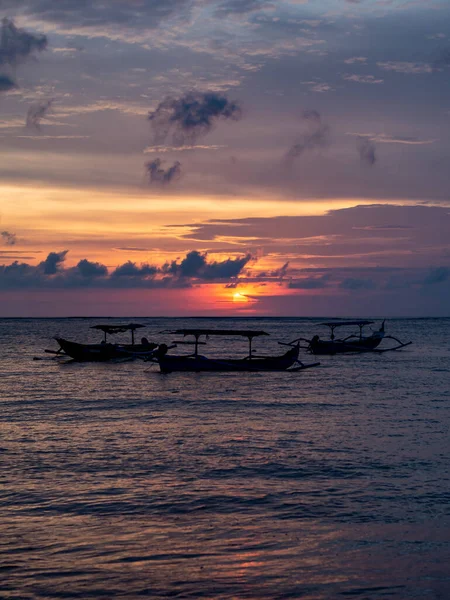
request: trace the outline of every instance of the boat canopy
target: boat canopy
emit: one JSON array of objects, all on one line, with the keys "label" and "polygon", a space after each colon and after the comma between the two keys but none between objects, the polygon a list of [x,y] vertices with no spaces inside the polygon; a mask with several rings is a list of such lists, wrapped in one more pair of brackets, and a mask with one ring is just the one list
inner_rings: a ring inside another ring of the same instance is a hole
[{"label": "boat canopy", "polygon": [[198,353],[199,338],[204,335],[208,337],[212,335],[223,336],[242,336],[248,338],[249,344],[249,359],[252,355],[252,341],[254,337],[269,335],[269,334],[263,331],[231,329],[204,329],[201,328],[197,329],[181,329],[164,331],[163,333],[176,334],[185,336],[192,335],[195,339],[194,356],[197,357]]},{"label": "boat canopy", "polygon": [[131,323],[130,324],[116,325],[95,325],[90,328],[100,330],[107,334],[123,333],[130,330],[133,331],[139,328],[145,327],[144,325]]},{"label": "boat canopy", "polygon": [[202,334],[208,336],[213,335],[228,336],[226,335],[235,336],[241,336],[249,338],[265,335],[270,335],[263,331],[248,330],[228,329],[178,329],[169,331],[166,333],[174,334],[185,335],[183,336],[192,335],[199,338]]},{"label": "boat canopy", "polygon": [[356,326],[361,327],[375,323],[373,322],[375,321],[362,320],[360,321],[341,321],[325,322],[320,324],[326,326],[334,328],[341,326]]},{"label": "boat canopy", "polygon": [[128,324],[106,325],[101,324],[99,325],[91,326],[92,329],[100,330],[104,332],[104,342],[106,342],[107,336],[109,334],[124,333],[122,332],[131,331],[131,342],[134,346],[134,333],[136,329],[145,327],[145,325],[133,323]]}]

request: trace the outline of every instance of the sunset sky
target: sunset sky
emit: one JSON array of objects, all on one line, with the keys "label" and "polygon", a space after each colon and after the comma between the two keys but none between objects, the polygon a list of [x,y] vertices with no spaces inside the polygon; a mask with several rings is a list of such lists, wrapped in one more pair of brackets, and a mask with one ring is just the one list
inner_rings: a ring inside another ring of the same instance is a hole
[{"label": "sunset sky", "polygon": [[450,1],[441,0],[0,0],[0,281],[0,316],[153,316],[162,315],[375,316],[450,316]]}]

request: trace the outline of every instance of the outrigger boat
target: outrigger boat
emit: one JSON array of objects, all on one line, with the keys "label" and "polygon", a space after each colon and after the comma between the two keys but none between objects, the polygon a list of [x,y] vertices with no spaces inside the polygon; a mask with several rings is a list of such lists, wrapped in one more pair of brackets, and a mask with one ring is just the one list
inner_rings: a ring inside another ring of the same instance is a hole
[{"label": "outrigger boat", "polygon": [[[231,372],[235,371],[242,372],[279,371],[297,371],[316,366],[321,363],[305,364],[299,361],[299,344],[295,345],[282,356],[255,356],[252,349],[253,338],[270,335],[264,331],[212,329],[177,329],[179,330],[160,332],[165,333],[194,337],[194,341],[187,342],[183,341],[174,343],[190,343],[194,345],[194,353],[189,355],[173,355],[167,354],[168,347],[164,344],[160,345],[151,361],[158,362],[162,373],[179,372]],[[238,336],[247,337],[249,344],[249,355],[242,359],[224,358],[208,358],[198,353],[198,345],[206,343],[199,341],[201,336]]]},{"label": "outrigger boat", "polygon": [[[101,330],[104,334],[104,340],[99,344],[83,344],[71,341],[58,337],[53,338],[58,342],[60,348],[56,351],[50,350],[46,350],[46,352],[62,357],[67,356],[77,361],[107,361],[112,359],[129,358],[147,358],[153,355],[155,350],[158,346],[157,344],[148,342],[147,338],[142,338],[140,344],[135,344],[135,330],[145,326],[140,324],[130,323],[121,325],[96,325],[91,327],[91,329]],[[109,343],[106,336],[125,332],[131,330],[131,344],[125,344]]]},{"label": "outrigger boat", "polygon": [[[403,343],[397,338],[385,334],[385,321],[383,321],[379,329],[368,335],[363,334],[364,327],[374,324],[373,321],[363,320],[359,321],[334,321],[321,324],[330,328],[330,338],[322,341],[319,336],[315,335],[312,339],[298,338],[284,345],[294,345],[304,341],[308,345],[300,347],[315,355],[333,355],[343,353],[353,353],[374,352],[381,353],[400,349],[411,344],[412,342]],[[344,326],[355,326],[359,327],[359,334],[351,334],[344,338],[336,338],[334,333],[335,329]],[[377,348],[384,339],[391,339],[398,343],[396,346],[384,348]]]}]

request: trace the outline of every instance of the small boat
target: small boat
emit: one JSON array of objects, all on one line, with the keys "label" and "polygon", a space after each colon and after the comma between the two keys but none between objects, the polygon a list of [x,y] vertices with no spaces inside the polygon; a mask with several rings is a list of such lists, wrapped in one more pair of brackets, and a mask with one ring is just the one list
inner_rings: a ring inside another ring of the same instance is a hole
[{"label": "small boat", "polygon": [[[374,321],[362,320],[358,321],[337,321],[327,322],[320,324],[330,328],[330,335],[329,339],[322,340],[317,334],[312,339],[298,338],[286,345],[293,345],[302,342],[306,342],[308,346],[300,346],[315,355],[332,355],[344,353],[383,352],[397,350],[411,344],[412,342],[403,343],[398,339],[392,336],[385,334],[385,322],[384,320],[378,330],[374,331],[369,335],[364,335],[363,331],[364,327],[374,324]],[[351,334],[343,338],[336,338],[335,333],[335,329],[344,326],[354,326],[359,327],[359,334]],[[395,341],[398,345],[385,348],[377,348],[384,339],[390,339]]]},{"label": "small boat", "polygon": [[[177,329],[179,330],[162,332],[171,334],[187,336],[194,336],[194,341],[188,342],[194,345],[194,353],[189,355],[171,355],[167,353],[168,347],[164,344],[160,345],[151,361],[158,362],[162,373],[179,372],[228,372],[297,371],[319,365],[319,363],[304,365],[298,358],[300,345],[294,346],[281,356],[255,356],[252,350],[252,342],[255,337],[270,335],[263,331],[210,329]],[[231,358],[208,358],[198,353],[198,346],[206,342],[199,342],[200,336],[239,336],[246,337],[249,342],[249,351],[248,356],[239,359]],[[173,342],[178,345],[181,342]]]},{"label": "small boat", "polygon": [[[104,338],[102,342],[98,344],[83,344],[71,341],[58,337],[53,338],[58,342],[60,347],[58,351],[46,350],[46,352],[60,356],[67,356],[77,361],[107,361],[112,359],[137,358],[146,358],[150,357],[158,346],[157,344],[148,342],[147,338],[142,338],[140,344],[135,344],[135,330],[145,326],[140,324],[131,323],[122,325],[96,325],[91,327],[91,329],[101,330],[104,334]],[[131,344],[125,344],[109,343],[107,340],[107,335],[111,335],[131,331]]]}]

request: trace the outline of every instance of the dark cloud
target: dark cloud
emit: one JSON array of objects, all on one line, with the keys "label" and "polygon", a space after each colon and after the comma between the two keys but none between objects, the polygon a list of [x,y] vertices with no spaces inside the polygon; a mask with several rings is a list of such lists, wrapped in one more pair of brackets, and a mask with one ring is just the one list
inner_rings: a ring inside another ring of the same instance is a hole
[{"label": "dark cloud", "polygon": [[15,245],[17,241],[17,237],[16,234],[6,231],[2,231],[1,234],[0,234],[3,240],[6,245],[11,246]]},{"label": "dark cloud", "polygon": [[48,101],[39,102],[34,104],[30,106],[27,112],[26,121],[26,127],[31,129],[40,130],[40,124],[41,120],[45,117],[49,110],[52,104],[53,100],[46,100]]},{"label": "dark cloud", "polygon": [[262,271],[257,274],[259,279],[269,278],[273,279],[274,278],[278,279],[280,283],[283,281],[286,276],[289,266],[289,261],[285,262],[280,268],[268,271]]},{"label": "dark cloud", "polygon": [[439,69],[450,66],[450,48],[441,49],[438,55],[433,62],[433,66],[437,69]]},{"label": "dark cloud", "polygon": [[274,3],[267,0],[222,0],[216,10],[216,14],[220,17],[236,14],[240,15],[261,10],[270,7],[275,7]]},{"label": "dark cloud", "polygon": [[376,148],[374,142],[370,138],[362,136],[358,136],[356,142],[357,149],[360,157],[361,162],[369,166],[373,166],[376,161]]},{"label": "dark cloud", "polygon": [[45,260],[35,266],[25,263],[20,263],[16,260],[11,265],[0,265],[0,289],[8,289],[30,287],[53,286],[56,281],[66,273],[73,270],[63,270],[63,264],[67,251],[60,252],[50,252]]},{"label": "dark cloud", "polygon": [[77,265],[77,268],[83,277],[102,277],[107,275],[108,271],[106,266],[100,263],[96,262],[92,262],[86,259],[81,259]]},{"label": "dark cloud", "polygon": [[300,279],[296,279],[289,282],[288,287],[291,289],[322,289],[328,286],[331,278],[331,274],[327,274],[317,277],[308,277]]},{"label": "dark cloud", "polygon": [[448,280],[450,276],[450,268],[441,266],[433,269],[429,272],[423,281],[424,285],[430,285],[442,283]]},{"label": "dark cloud", "polygon": [[170,167],[166,169],[162,168],[163,161],[159,158],[157,158],[152,161],[147,162],[145,166],[149,182],[154,183],[167,184],[180,178],[181,174],[181,163],[177,161]]},{"label": "dark cloud", "polygon": [[93,286],[113,288],[172,287],[189,287],[193,281],[200,282],[209,282],[219,280],[231,280],[239,275],[246,264],[251,259],[250,255],[222,261],[208,262],[207,255],[194,250],[190,252],[179,262],[173,261],[160,267],[145,263],[139,264],[128,261],[109,272],[105,265],[85,259],[80,260],[75,267],[67,268],[63,266],[67,251],[49,253],[46,259],[36,266],[16,261],[9,265],[0,265],[0,289],[7,289],[39,287],[64,288]]},{"label": "dark cloud", "polygon": [[112,273],[111,277],[153,277],[157,275],[168,276],[174,278],[188,278],[204,280],[227,279],[235,277],[240,273],[251,257],[250,255],[234,259],[230,258],[223,261],[219,261],[207,262],[207,253],[200,253],[199,251],[193,250],[186,255],[180,262],[174,261],[167,263],[161,268],[146,264],[139,266],[136,263],[129,261],[118,267]]},{"label": "dark cloud", "polygon": [[307,122],[313,123],[316,125],[320,125],[322,121],[321,116],[319,112],[313,109],[307,109],[303,111],[302,115],[302,119]]},{"label": "dark cloud", "polygon": [[339,288],[342,289],[354,291],[363,290],[373,290],[376,286],[373,280],[365,278],[360,279],[358,278],[346,278],[340,283]]},{"label": "dark cloud", "polygon": [[270,276],[280,278],[281,281],[286,275],[288,270],[289,265],[289,261],[287,261],[278,269],[274,270],[270,272]]},{"label": "dark cloud", "polygon": [[44,275],[53,275],[57,273],[60,269],[65,260],[66,255],[68,251],[66,250],[58,253],[56,252],[50,252],[45,260],[46,261],[41,262],[39,266],[43,271]]},{"label": "dark cloud", "polygon": [[145,247],[137,247],[129,246],[126,246],[122,247],[118,247],[114,249],[117,250],[122,251],[139,252],[148,252],[152,249],[151,248]]},{"label": "dark cloud", "polygon": [[188,253],[184,259],[179,263],[173,260],[170,264],[166,264],[162,269],[166,272],[181,277],[196,277],[205,266],[206,264],[206,255],[194,250]]},{"label": "dark cloud", "polygon": [[11,265],[0,265],[0,288],[3,289],[21,287],[26,287],[33,284],[35,281],[39,281],[38,269],[26,263],[19,263],[18,261],[14,261]]},{"label": "dark cloud", "polygon": [[94,30],[102,26],[117,25],[126,28],[156,28],[164,20],[175,14],[179,14],[183,9],[188,8],[192,5],[192,0],[98,0],[1,0],[0,8],[12,14],[23,14],[35,17],[42,21],[53,23],[67,28],[74,27],[88,28]]},{"label": "dark cloud", "polygon": [[154,134],[154,143],[163,144],[169,137],[174,146],[194,145],[198,138],[205,136],[219,119],[238,121],[241,117],[241,107],[235,102],[231,101],[224,95],[213,92],[191,92],[179,98],[168,97],[158,105],[154,111],[149,112],[148,118],[151,124]]},{"label": "dark cloud", "polygon": [[298,142],[291,147],[287,154],[288,161],[302,156],[303,152],[309,152],[326,148],[330,142],[330,129],[328,125],[323,122],[320,113],[314,110],[305,110],[302,115],[302,120],[304,127],[304,131],[299,138]]},{"label": "dark cloud", "polygon": [[127,261],[127,262],[119,266],[113,271],[112,276],[115,277],[151,277],[155,276],[158,272],[158,268],[149,264],[145,263],[138,266],[135,262]]},{"label": "dark cloud", "polygon": [[41,34],[33,34],[21,29],[17,28],[12,20],[5,18],[1,20],[0,33],[0,67],[11,66],[15,66],[26,61],[32,55],[37,52],[41,52],[47,48],[48,41],[46,36]]},{"label": "dark cloud", "polygon": [[240,258],[232,259],[230,258],[221,262],[214,262],[207,264],[201,274],[201,278],[205,280],[222,279],[226,279],[238,276],[247,263],[251,260],[252,256],[248,254]]},{"label": "dark cloud", "polygon": [[[33,34],[16,27],[13,21],[7,18],[2,18],[0,28],[0,67],[1,71],[14,69],[20,64],[36,53],[43,51],[47,48],[47,36],[40,34]],[[13,79],[8,73],[0,73],[0,92],[8,91],[18,86]]]},{"label": "dark cloud", "polygon": [[188,253],[184,259],[179,263],[176,260],[163,266],[163,272],[180,278],[189,277],[204,280],[227,279],[238,276],[242,270],[252,257],[249,254],[239,258],[233,259],[230,258],[224,261],[207,263],[207,254],[195,250]]},{"label": "dark cloud", "polygon": [[16,87],[16,83],[9,76],[4,74],[0,74],[0,92],[8,91],[15,88]]}]

